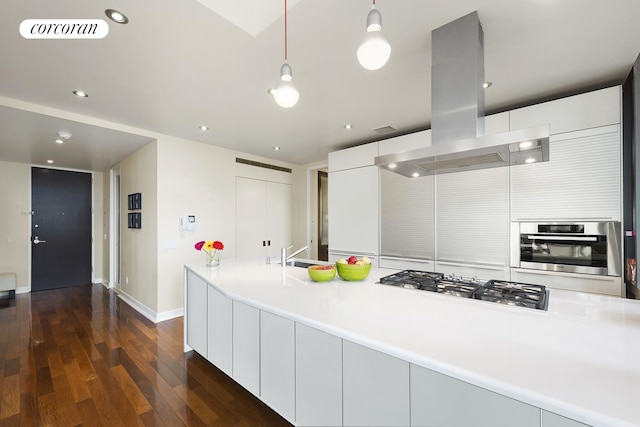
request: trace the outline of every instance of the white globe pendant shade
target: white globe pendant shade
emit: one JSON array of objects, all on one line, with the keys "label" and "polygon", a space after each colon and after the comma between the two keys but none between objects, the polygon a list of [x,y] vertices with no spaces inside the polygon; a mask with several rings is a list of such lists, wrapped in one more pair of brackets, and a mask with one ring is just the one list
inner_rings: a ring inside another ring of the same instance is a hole
[{"label": "white globe pendant shade", "polygon": [[384,66],[390,57],[391,47],[388,38],[381,32],[381,22],[382,20],[380,12],[376,9],[372,8],[367,17],[367,33],[363,41],[357,51],[357,56],[360,63],[365,69],[372,70],[376,70]]},{"label": "white globe pendant shade", "polygon": [[299,99],[299,93],[291,82],[292,78],[292,71],[290,66],[286,63],[281,66],[281,80],[273,90],[273,95],[277,104],[284,108],[290,108],[296,105]]}]

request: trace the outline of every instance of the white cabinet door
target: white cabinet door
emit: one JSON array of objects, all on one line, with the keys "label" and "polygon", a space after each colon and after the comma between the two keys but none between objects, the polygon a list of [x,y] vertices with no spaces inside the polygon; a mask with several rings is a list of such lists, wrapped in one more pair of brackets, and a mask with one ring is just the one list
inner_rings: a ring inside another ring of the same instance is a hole
[{"label": "white cabinet door", "polygon": [[204,357],[207,358],[207,329],[202,325],[207,325],[207,294],[208,284],[202,279],[189,270],[187,272],[185,313],[188,314],[185,319],[186,325],[186,342],[191,348]]},{"label": "white cabinet door", "polygon": [[208,289],[208,320],[207,325],[208,345],[207,358],[213,364],[228,375],[232,377],[232,300],[226,297],[221,293],[215,289],[209,286]]},{"label": "white cabinet door", "polygon": [[509,219],[509,167],[494,168],[437,175],[435,179],[435,211],[436,261],[476,264],[484,264],[496,267],[509,265],[510,224]]},{"label": "white cabinet door", "polygon": [[435,255],[434,240],[435,217],[434,200],[434,178],[429,176],[416,179],[408,178],[386,170],[380,170],[380,254],[389,257],[412,258],[433,260]]},{"label": "white cabinet door", "polygon": [[319,330],[297,323],[296,328],[296,424],[300,426],[342,426],[342,339]]},{"label": "white cabinet door", "polygon": [[280,248],[290,246],[292,242],[292,188],[291,184],[272,182],[236,176],[236,241],[238,257],[256,257],[277,256],[280,252]]},{"label": "white cabinet door", "polygon": [[588,425],[561,416],[547,411],[542,410],[542,420],[541,427],[588,427]]},{"label": "white cabinet door", "polygon": [[550,161],[536,164],[511,166],[511,216],[513,221],[532,220],[590,220],[621,221],[621,137],[618,125],[552,136],[550,143]]},{"label": "white cabinet door", "polygon": [[233,371],[233,379],[256,396],[259,396],[260,388],[260,311],[255,308],[237,301],[233,301],[233,343],[232,347]]},{"label": "white cabinet door", "polygon": [[549,123],[551,134],[555,134],[621,123],[621,86],[613,87],[542,103],[510,111],[510,125],[511,131]]},{"label": "white cabinet door", "polygon": [[388,355],[348,341],[343,339],[343,422],[345,426],[408,426],[410,421],[409,394],[409,363]]},{"label": "white cabinet door", "polygon": [[338,151],[329,153],[328,158],[328,170],[330,172],[374,165],[375,163],[375,157],[378,156],[378,142],[375,142],[366,144]]},{"label": "white cabinet door", "polygon": [[329,173],[329,251],[352,252],[363,254],[378,254],[378,203],[379,197],[378,168],[373,166],[359,168]]},{"label": "white cabinet door", "polygon": [[411,425],[415,426],[478,427],[540,427],[540,409],[535,407],[427,369],[411,364]]},{"label": "white cabinet door", "polygon": [[268,250],[270,256],[278,256],[282,247],[288,247],[292,245],[292,225],[293,221],[292,210],[292,185],[273,182],[266,182],[267,224],[266,235],[267,239],[270,243]]},{"label": "white cabinet door", "polygon": [[293,321],[261,310],[260,315],[260,397],[266,404],[291,422],[295,421],[295,334]]}]

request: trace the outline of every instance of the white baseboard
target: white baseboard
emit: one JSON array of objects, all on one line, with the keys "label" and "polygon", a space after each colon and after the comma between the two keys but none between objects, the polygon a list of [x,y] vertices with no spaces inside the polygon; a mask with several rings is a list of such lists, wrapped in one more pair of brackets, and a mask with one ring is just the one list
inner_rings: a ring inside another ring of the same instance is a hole
[{"label": "white baseboard", "polygon": [[156,323],[156,313],[148,307],[140,302],[134,298],[121,291],[117,292],[118,297],[128,304],[137,311],[145,317],[155,323]]},{"label": "white baseboard", "polygon": [[160,313],[157,314],[157,323],[183,316],[184,314],[184,308],[179,308],[181,309],[177,309]]},{"label": "white baseboard", "polygon": [[134,298],[128,295],[120,290],[121,291],[117,291],[118,297],[124,301],[141,314],[148,319],[155,323],[157,323],[175,318],[180,317],[184,315],[184,308],[164,312],[160,313],[157,313],[151,309]]}]

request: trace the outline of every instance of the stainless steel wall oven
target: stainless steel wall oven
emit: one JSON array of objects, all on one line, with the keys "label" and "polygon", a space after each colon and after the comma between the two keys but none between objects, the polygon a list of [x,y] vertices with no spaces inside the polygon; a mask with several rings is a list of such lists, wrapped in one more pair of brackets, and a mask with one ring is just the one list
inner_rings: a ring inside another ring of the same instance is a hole
[{"label": "stainless steel wall oven", "polygon": [[512,230],[517,233],[519,244],[512,247],[512,251],[517,251],[517,255],[512,257],[512,267],[527,269],[568,272],[612,276],[620,276],[622,268],[620,238],[621,229],[619,222],[519,222]]}]

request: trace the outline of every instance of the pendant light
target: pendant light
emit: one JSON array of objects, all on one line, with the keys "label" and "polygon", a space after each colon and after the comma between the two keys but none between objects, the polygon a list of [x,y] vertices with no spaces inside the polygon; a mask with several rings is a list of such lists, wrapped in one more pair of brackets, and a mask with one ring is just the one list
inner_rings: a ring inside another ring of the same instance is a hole
[{"label": "pendant light", "polygon": [[382,24],[382,20],[381,13],[375,8],[375,0],[373,0],[372,9],[368,14],[366,22],[367,26],[367,34],[357,50],[357,56],[360,63],[365,69],[372,70],[376,70],[384,66],[390,57],[391,47],[388,38],[381,32]]},{"label": "pendant light", "polygon": [[272,93],[277,104],[284,108],[292,108],[298,101],[299,97],[299,93],[292,83],[292,68],[287,62],[287,0],[284,0],[284,55],[285,63],[281,66],[280,75],[280,81],[271,92]]}]

